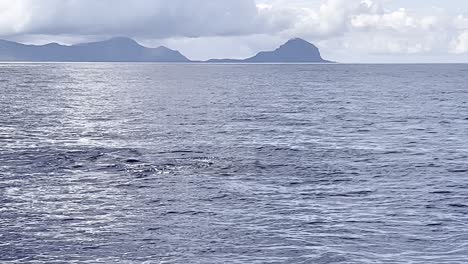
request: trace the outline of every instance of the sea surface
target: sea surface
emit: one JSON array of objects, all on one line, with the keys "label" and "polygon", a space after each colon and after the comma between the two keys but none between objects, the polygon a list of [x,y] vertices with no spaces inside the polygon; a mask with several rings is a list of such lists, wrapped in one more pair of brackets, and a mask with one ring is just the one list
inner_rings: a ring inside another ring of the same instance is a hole
[{"label": "sea surface", "polygon": [[250,65],[82,63],[53,64],[0,64],[0,263],[314,263],[468,263],[468,65]]}]

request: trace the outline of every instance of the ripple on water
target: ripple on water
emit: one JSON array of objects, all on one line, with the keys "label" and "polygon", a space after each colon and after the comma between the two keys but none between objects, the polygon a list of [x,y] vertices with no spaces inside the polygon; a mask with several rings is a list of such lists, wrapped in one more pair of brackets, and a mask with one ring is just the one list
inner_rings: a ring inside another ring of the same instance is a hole
[{"label": "ripple on water", "polygon": [[468,256],[468,199],[467,158],[466,77],[460,73],[468,70],[465,65],[249,65],[79,64],[0,64],[0,263],[351,263],[465,263]]}]

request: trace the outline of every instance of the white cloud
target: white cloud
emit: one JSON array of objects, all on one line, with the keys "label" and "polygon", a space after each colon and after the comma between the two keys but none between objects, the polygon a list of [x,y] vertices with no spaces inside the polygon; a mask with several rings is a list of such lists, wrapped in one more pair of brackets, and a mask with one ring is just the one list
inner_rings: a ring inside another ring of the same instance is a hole
[{"label": "white cloud", "polygon": [[329,43],[334,42],[343,44],[336,48],[344,48],[351,51],[366,53],[385,54],[411,54],[430,53],[439,54],[448,52],[451,39],[457,34],[457,27],[463,27],[467,21],[461,16],[455,21],[440,8],[432,8],[428,14],[421,14],[405,8],[391,9],[386,8],[386,4],[392,1],[378,0],[326,0],[319,5],[311,6],[296,6],[288,12],[295,13],[296,19],[292,27],[281,33],[290,37],[300,36],[317,41],[325,40]]},{"label": "white cloud", "polygon": [[468,53],[468,31],[465,31],[461,33],[460,34],[452,43],[452,52],[458,54]]},{"label": "white cloud", "polygon": [[5,35],[19,33],[23,32],[26,25],[29,21],[29,14],[26,12],[28,7],[26,2],[22,1],[14,1],[0,0],[0,35]]},{"label": "white cloud", "polygon": [[466,17],[462,15],[458,15],[454,20],[454,25],[456,29],[463,30],[468,30],[468,17]]}]

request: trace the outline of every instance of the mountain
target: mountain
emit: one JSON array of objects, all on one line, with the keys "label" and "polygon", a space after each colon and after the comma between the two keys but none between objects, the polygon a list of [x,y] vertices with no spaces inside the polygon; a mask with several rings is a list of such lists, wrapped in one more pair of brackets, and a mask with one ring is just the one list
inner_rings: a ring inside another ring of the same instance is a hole
[{"label": "mountain", "polygon": [[225,59],[213,59],[206,62],[235,63],[333,63],[333,62],[322,59],[319,49],[314,45],[304,40],[299,38],[295,38],[288,41],[275,50],[266,52],[261,52],[254,56],[243,60]]},{"label": "mountain", "polygon": [[[192,62],[178,51],[172,50],[163,46],[156,48],[148,48],[139,44],[134,40],[124,37],[117,37],[108,40],[78,44],[69,46],[52,43],[44,45],[27,45],[5,40],[0,40],[0,61],[20,61],[43,62]],[[314,45],[300,38],[296,38],[288,41],[277,49],[273,51],[261,52],[254,56],[245,60],[225,59],[213,59],[205,62],[220,63],[333,63],[322,58],[319,49]]]},{"label": "mountain", "polygon": [[179,52],[162,46],[157,48],[149,48],[142,46],[132,39],[123,37],[117,37],[105,41],[85,43],[69,46],[52,43],[44,45],[26,45],[10,41],[0,40],[0,61],[17,61],[48,62],[189,62],[189,60]]}]

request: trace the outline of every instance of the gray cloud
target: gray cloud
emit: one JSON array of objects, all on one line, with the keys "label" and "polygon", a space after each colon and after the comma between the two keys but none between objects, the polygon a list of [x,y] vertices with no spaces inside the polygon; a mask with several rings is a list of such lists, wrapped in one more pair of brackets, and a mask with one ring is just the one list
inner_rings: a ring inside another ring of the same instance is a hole
[{"label": "gray cloud", "polygon": [[121,35],[163,38],[180,36],[189,37],[241,35],[257,33],[274,32],[288,25],[269,20],[260,15],[254,0],[223,1],[217,0],[110,0],[19,0],[12,1],[1,0],[0,5],[0,13],[9,15],[0,20],[0,35],[31,34],[53,35],[62,34],[87,35]]}]

